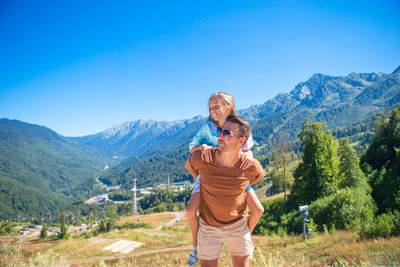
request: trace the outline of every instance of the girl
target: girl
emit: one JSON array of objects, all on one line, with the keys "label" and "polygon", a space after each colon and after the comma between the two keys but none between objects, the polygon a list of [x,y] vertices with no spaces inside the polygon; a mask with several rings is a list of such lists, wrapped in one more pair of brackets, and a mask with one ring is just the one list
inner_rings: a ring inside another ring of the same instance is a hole
[{"label": "girl", "polygon": [[[207,162],[212,162],[212,151],[215,150],[218,145],[218,139],[219,129],[223,124],[228,115],[236,115],[236,109],[234,100],[231,94],[222,92],[219,92],[212,95],[209,99],[209,116],[208,121],[204,124],[193,138],[192,142],[189,144],[190,154],[201,149],[201,158]],[[198,221],[196,213],[200,205],[200,177],[197,177],[195,185],[193,189],[191,198],[185,210],[193,239],[192,253],[189,257],[188,264],[191,266],[197,262],[197,243]],[[264,211],[263,207],[257,197],[251,185],[247,187],[247,191],[246,203],[251,210],[251,215],[248,222],[250,233],[252,232],[256,224]],[[241,158],[242,162],[240,167],[244,170],[250,167],[252,163],[253,155],[250,149],[253,145],[253,140],[251,136],[250,137],[242,148]]]}]

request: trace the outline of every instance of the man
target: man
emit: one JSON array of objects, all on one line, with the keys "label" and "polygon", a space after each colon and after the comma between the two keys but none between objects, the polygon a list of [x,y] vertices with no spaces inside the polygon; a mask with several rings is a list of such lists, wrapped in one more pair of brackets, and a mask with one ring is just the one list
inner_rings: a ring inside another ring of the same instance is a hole
[{"label": "man", "polygon": [[201,152],[197,151],[189,157],[186,163],[186,167],[193,177],[201,176],[200,183],[200,214],[198,238],[197,255],[201,262],[202,266],[217,266],[222,244],[224,241],[232,256],[233,266],[249,266],[249,257],[253,251],[253,246],[251,238],[251,233],[260,217],[252,215],[247,216],[246,201],[246,188],[249,183],[253,184],[261,180],[265,173],[259,162],[254,159],[251,167],[244,171],[240,167],[240,159],[241,147],[246,143],[251,131],[249,124],[241,117],[230,115],[225,122],[218,137],[218,147],[213,153],[212,162],[208,163],[201,159]]}]

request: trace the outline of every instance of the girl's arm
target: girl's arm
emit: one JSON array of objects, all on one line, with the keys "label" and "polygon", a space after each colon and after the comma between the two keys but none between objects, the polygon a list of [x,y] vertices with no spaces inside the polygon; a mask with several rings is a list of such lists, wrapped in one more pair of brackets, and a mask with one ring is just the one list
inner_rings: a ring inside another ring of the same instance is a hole
[{"label": "girl's arm", "polygon": [[202,160],[207,162],[208,163],[212,161],[212,150],[213,152],[215,148],[206,144],[200,144],[202,145],[195,146],[191,148],[190,153],[192,154],[195,152],[200,150],[201,152],[201,156]]},{"label": "girl's arm", "polygon": [[211,154],[213,147],[206,145],[207,129],[208,129],[206,124],[204,124],[195,135],[189,145],[190,153],[192,154],[197,151],[201,150],[201,157],[204,162],[204,160],[208,163],[212,161],[212,157]]},{"label": "girl's arm", "polygon": [[252,164],[253,160],[253,154],[251,150],[246,150],[241,152],[241,158],[242,162],[240,166],[241,169],[244,170],[248,169]]}]

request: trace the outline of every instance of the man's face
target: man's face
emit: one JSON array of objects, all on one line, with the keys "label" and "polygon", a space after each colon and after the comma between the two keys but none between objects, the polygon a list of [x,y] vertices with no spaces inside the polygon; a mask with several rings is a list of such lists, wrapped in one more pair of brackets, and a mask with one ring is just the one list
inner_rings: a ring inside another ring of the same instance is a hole
[{"label": "man's face", "polygon": [[226,151],[240,151],[244,143],[245,137],[241,137],[239,131],[239,127],[237,124],[229,122],[225,122],[222,127],[220,132],[218,136],[218,149],[225,152]]}]

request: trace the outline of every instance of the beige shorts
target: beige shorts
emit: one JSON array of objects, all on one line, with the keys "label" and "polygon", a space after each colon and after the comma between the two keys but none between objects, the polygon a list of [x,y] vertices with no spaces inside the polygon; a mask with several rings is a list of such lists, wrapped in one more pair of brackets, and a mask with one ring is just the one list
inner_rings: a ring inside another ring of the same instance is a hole
[{"label": "beige shorts", "polygon": [[230,225],[221,227],[215,227],[207,225],[200,217],[199,222],[197,253],[198,258],[202,260],[211,260],[216,259],[220,256],[222,245],[224,242],[232,256],[243,256],[252,255],[254,248],[247,223],[248,219],[247,216]]}]

